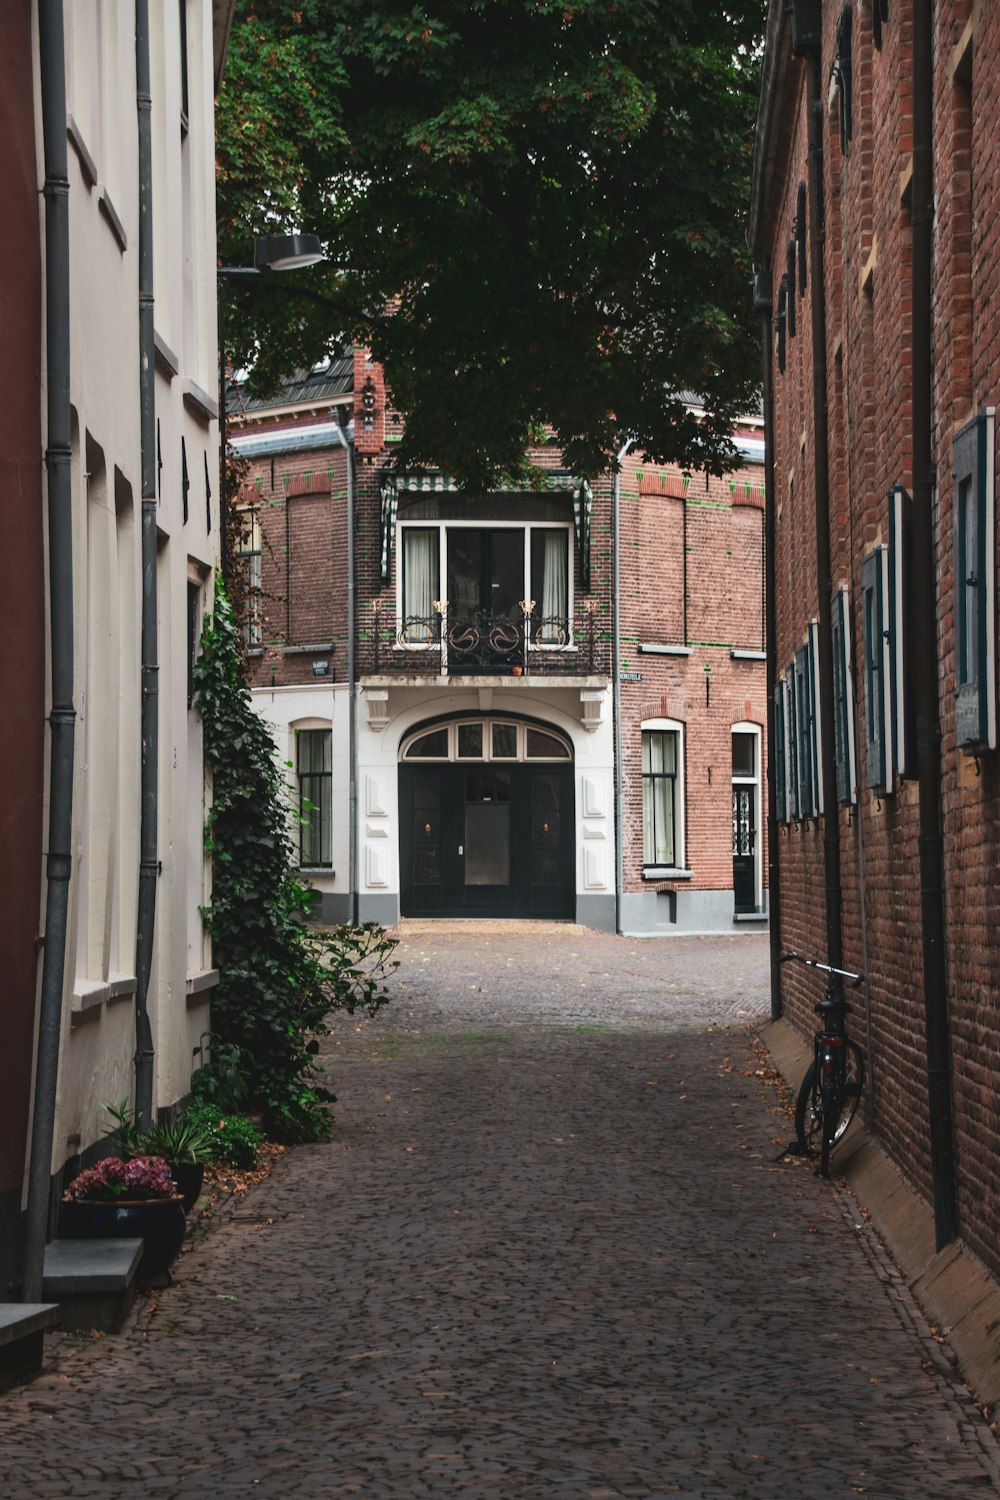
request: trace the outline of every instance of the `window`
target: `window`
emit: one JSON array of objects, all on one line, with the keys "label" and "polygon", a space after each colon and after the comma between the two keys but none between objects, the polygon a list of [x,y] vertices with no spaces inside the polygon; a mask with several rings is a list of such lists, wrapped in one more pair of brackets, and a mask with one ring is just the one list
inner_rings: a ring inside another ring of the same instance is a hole
[{"label": "window", "polygon": [[642,727],[642,745],[643,864],[645,872],[679,869],[683,866],[682,727],[669,721],[651,721]]},{"label": "window", "polygon": [[332,861],[332,738],[330,729],[301,729],[296,732],[297,764],[300,823],[300,863],[302,867],[317,868],[329,867]]},{"label": "window", "polygon": [[473,658],[480,665],[491,638],[502,655],[517,645],[526,626],[529,645],[539,648],[562,648],[571,643],[572,587],[570,523],[535,522],[484,526],[451,521],[431,525],[413,521],[401,521],[398,529],[401,570],[399,625],[406,646],[434,644],[440,639],[441,621],[435,602],[445,608],[453,667]]},{"label": "window", "polygon": [[194,701],[194,667],[197,659],[201,622],[201,586],[199,582],[190,578],[187,582],[187,704],[190,709]]},{"label": "window", "polygon": [[242,572],[245,595],[245,606],[244,639],[250,648],[261,646],[262,641],[263,608],[262,583],[262,551],[260,521],[258,511],[246,509],[239,512],[240,530],[237,554],[238,565]]},{"label": "window", "polygon": [[759,831],[761,824],[761,781],[760,728],[748,723],[733,725],[732,736],[732,842],[734,909],[736,913],[750,914],[760,911],[763,897]]},{"label": "window", "polygon": [[440,534],[437,528],[407,528],[402,532],[403,554],[403,586],[402,627],[407,644],[428,644],[438,638],[440,627],[440,615],[434,610],[434,601],[440,600],[439,547]]},{"label": "window", "polygon": [[522,722],[478,718],[418,731],[403,747],[402,760],[572,760],[572,751],[568,742],[556,732]]},{"label": "window", "polygon": [[994,572],[995,544],[995,441],[993,408],[981,414],[955,437],[953,451],[955,488],[955,583],[956,735],[958,746],[969,751],[996,748],[996,718],[995,659],[996,637]]},{"label": "window", "polygon": [[831,636],[834,696],[834,744],[838,803],[855,803],[857,782],[853,706],[853,676],[851,658],[852,641],[848,590],[842,587],[834,596],[832,603]]}]

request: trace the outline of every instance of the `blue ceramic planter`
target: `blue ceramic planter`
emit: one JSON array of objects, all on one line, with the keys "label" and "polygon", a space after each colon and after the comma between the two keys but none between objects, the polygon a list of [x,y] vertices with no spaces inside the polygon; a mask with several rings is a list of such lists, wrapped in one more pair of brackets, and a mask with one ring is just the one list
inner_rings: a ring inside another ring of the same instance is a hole
[{"label": "blue ceramic planter", "polygon": [[63,1202],[60,1228],[63,1236],[69,1238],[142,1238],[143,1252],[139,1268],[139,1279],[146,1281],[166,1271],[179,1252],[184,1238],[186,1222],[183,1204],[179,1198],[132,1202]]}]

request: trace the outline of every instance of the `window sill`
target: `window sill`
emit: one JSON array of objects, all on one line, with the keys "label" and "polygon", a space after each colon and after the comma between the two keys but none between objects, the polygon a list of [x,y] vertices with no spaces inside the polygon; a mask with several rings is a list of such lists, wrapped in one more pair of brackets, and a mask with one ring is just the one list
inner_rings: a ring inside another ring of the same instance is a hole
[{"label": "window sill", "polygon": [[765,651],[733,649],[730,653],[732,660],[743,660],[759,662],[766,661],[767,655]]},{"label": "window sill", "polygon": [[316,644],[292,645],[285,645],[281,648],[283,656],[310,655],[318,656],[331,653],[333,649],[333,642],[321,642]]},{"label": "window sill", "polygon": [[693,654],[693,648],[688,646],[650,643],[640,643],[638,649],[641,654],[651,654],[677,656],[689,656]]},{"label": "window sill", "polygon": [[335,869],[331,866],[313,866],[301,865],[297,867],[299,875],[311,875],[327,877],[331,878],[335,877]]},{"label": "window sill", "polygon": [[656,866],[647,865],[643,867],[643,879],[655,881],[670,880],[680,880],[687,881],[693,879],[694,871],[678,867]]},{"label": "window sill", "polygon": [[762,924],[768,922],[768,913],[759,911],[755,912],[734,912],[733,921],[737,923],[757,923]]},{"label": "window sill", "polygon": [[100,1005],[133,995],[136,990],[137,982],[135,976],[111,975],[107,980],[97,981],[80,978],[75,981],[71,1005],[71,1013],[80,1014]]}]

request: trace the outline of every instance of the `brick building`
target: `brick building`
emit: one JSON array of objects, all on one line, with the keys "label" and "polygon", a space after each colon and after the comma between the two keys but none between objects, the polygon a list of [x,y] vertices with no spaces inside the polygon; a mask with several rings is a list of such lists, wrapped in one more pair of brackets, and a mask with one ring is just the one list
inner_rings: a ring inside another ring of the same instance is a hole
[{"label": "brick building", "polygon": [[[906,1178],[934,1207],[938,1247],[960,1236],[997,1273],[1000,1107],[992,1081],[1000,960],[990,929],[997,890],[1000,772],[996,750],[996,571],[994,409],[1000,390],[1000,347],[996,339],[999,229],[990,210],[1000,161],[994,60],[1000,43],[1000,12],[972,0],[842,1],[771,0],[752,186],[750,229],[773,410],[770,452],[775,538],[774,744],[780,897],[773,914],[782,946],[821,956],[867,976],[853,1023],[869,1054],[868,1122]],[[780,975],[784,1013],[806,1033],[818,988],[789,967]]]},{"label": "brick building", "polygon": [[[394,922],[402,915],[536,916],[647,934],[739,930],[738,923],[766,921],[764,824],[763,445],[759,420],[736,435],[749,466],[728,481],[686,475],[625,455],[617,491],[610,475],[589,486],[565,470],[551,447],[533,453],[539,477],[532,490],[475,496],[459,493],[443,473],[398,473],[391,461],[400,429],[388,407],[380,369],[360,350],[289,385],[275,405],[249,405],[233,424],[234,446],[247,461],[245,563],[260,599],[250,629],[255,703],[271,724],[306,808],[299,832],[301,864],[316,888],[323,917]],[[357,633],[349,634],[352,593]]]}]

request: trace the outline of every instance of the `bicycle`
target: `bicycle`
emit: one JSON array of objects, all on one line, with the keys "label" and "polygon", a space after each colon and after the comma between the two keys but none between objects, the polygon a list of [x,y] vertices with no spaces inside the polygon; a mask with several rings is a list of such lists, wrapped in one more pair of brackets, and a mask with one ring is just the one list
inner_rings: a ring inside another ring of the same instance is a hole
[{"label": "bicycle", "polygon": [[[828,984],[823,998],[814,1008],[822,1019],[815,1034],[813,1059],[800,1085],[795,1110],[796,1152],[814,1156],[817,1135],[820,1149],[820,1176],[829,1177],[830,1151],[845,1134],[853,1119],[863,1090],[865,1066],[863,1050],[847,1034],[846,1017],[853,1010],[846,999],[837,997]],[[831,966],[790,951],[781,956],[780,962],[796,961],[827,974],[851,981],[852,988],[857,989],[865,976]]]}]

